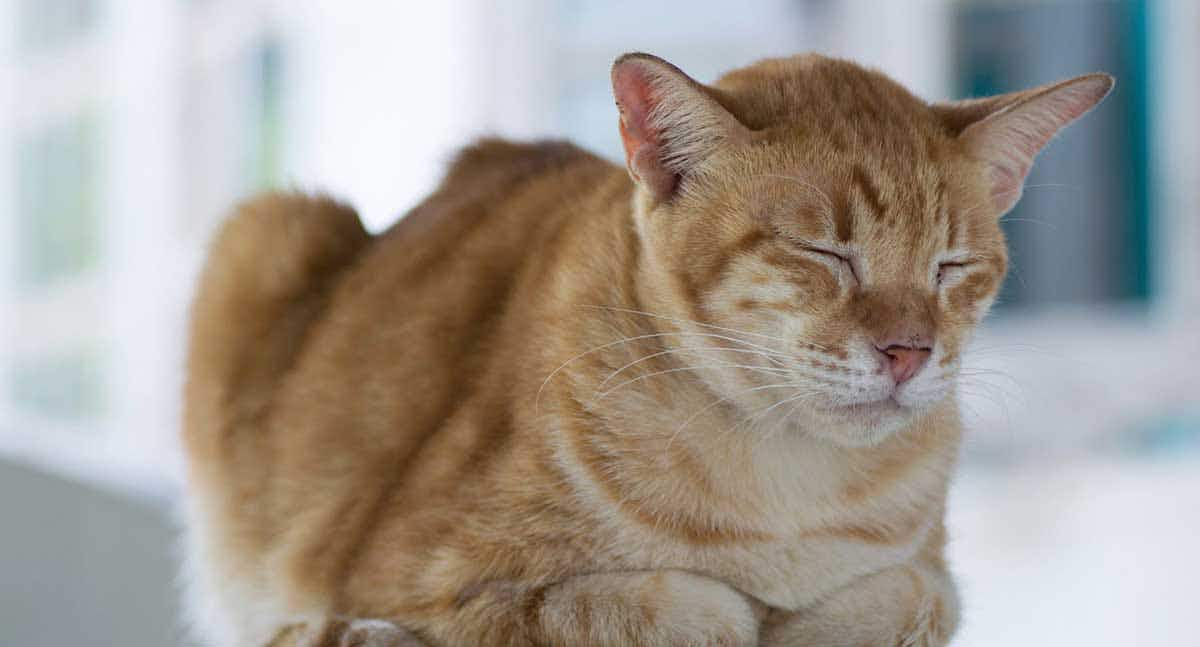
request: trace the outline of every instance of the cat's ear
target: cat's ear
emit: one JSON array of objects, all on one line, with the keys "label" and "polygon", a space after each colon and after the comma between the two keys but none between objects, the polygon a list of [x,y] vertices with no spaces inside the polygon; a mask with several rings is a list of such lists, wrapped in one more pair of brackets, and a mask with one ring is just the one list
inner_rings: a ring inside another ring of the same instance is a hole
[{"label": "cat's ear", "polygon": [[990,170],[991,191],[995,208],[1002,213],[1008,211],[1020,197],[1023,185],[1036,156],[1057,132],[1080,117],[1100,102],[1114,86],[1114,77],[1101,73],[1095,73],[1028,90],[981,99],[933,105],[933,109],[945,125],[964,142],[970,155],[987,163]]},{"label": "cat's ear", "polygon": [[666,61],[645,53],[630,53],[619,57],[614,63],[611,74],[614,95],[620,116],[619,128],[625,151],[628,170],[633,179],[660,201],[669,200],[675,193],[682,178],[696,165],[722,145],[734,141],[743,141],[749,137],[749,131],[712,97],[714,91],[700,84]]}]

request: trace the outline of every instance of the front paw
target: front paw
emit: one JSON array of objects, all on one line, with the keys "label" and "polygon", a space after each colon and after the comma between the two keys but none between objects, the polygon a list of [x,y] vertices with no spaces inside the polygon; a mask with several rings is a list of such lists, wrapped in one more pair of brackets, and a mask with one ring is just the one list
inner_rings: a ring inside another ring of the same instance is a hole
[{"label": "front paw", "polygon": [[320,623],[292,625],[281,631],[267,647],[425,647],[423,642],[410,632],[401,627],[386,621],[363,619],[333,619]]},{"label": "front paw", "polygon": [[360,620],[348,621],[346,629],[342,634],[338,643],[338,647],[424,647],[424,643],[410,632],[389,622],[377,620]]},{"label": "front paw", "polygon": [[538,615],[539,640],[530,641],[537,644],[621,647],[628,645],[662,646],[751,647],[758,645],[758,632],[761,616],[754,604],[744,595],[720,581],[681,570],[661,570],[594,574],[575,577],[550,587],[541,598],[541,611]]},{"label": "front paw", "polygon": [[656,573],[649,588],[649,604],[659,629],[665,631],[654,644],[673,645],[700,645],[730,647],[758,645],[758,629],[762,615],[760,607],[739,592],[720,581],[687,572],[667,570]]},{"label": "front paw", "polygon": [[793,612],[775,611],[764,621],[762,647],[940,647],[947,645],[957,623],[957,598],[952,584],[944,573],[932,574],[916,568],[903,567],[885,571],[862,579],[810,607]]}]

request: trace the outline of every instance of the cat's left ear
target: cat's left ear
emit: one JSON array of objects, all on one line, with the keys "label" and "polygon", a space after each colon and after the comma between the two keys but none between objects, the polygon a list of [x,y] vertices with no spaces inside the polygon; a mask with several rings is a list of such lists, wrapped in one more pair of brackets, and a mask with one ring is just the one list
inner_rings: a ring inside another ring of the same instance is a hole
[{"label": "cat's left ear", "polygon": [[1100,102],[1113,88],[1115,81],[1109,74],[1095,73],[1028,90],[981,99],[933,105],[933,110],[941,119],[966,145],[969,154],[988,164],[990,172],[991,190],[995,208],[1001,213],[1007,212],[1020,198],[1024,182],[1036,156],[1057,132],[1083,115]]},{"label": "cat's left ear", "polygon": [[725,144],[748,140],[750,132],[714,98],[715,90],[699,84],[673,65],[657,57],[642,52],[620,56],[614,63],[611,74],[613,90],[620,116],[619,128],[625,151],[628,170],[634,181],[649,191],[656,200],[665,201],[674,196],[681,180],[702,161]]}]

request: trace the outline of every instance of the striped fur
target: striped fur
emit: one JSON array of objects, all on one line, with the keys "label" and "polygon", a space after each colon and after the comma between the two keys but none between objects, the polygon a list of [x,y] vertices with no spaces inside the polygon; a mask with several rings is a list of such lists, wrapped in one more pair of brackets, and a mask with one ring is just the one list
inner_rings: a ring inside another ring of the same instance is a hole
[{"label": "striped fur", "polygon": [[[619,60],[614,72],[632,174],[568,144],[483,141],[459,154],[438,191],[388,232],[368,237],[351,210],[327,199],[277,193],[246,202],[228,221],[214,246],[194,305],[185,418],[192,514],[190,541],[199,634],[226,645],[714,645],[941,645],[954,632],[959,604],[942,557],[945,496],[961,433],[952,386],[963,346],[995,295],[1007,263],[998,217],[994,147],[1006,141],[1004,113],[1018,112],[1020,127],[1064,125],[1088,107],[1070,103],[1095,91],[1014,96],[983,111],[978,104],[929,106],[881,75],[845,62],[811,56],[764,61],[703,87],[659,59],[640,54]],[[915,377],[897,387],[873,343],[900,332],[933,339],[931,359]]]}]

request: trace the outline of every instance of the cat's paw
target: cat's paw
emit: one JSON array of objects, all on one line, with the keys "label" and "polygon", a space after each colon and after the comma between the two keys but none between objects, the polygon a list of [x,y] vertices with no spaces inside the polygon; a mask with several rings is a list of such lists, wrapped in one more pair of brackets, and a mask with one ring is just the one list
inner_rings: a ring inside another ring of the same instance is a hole
[{"label": "cat's paw", "polygon": [[539,644],[608,646],[643,645],[656,647],[667,646],[755,647],[758,643],[758,628],[761,618],[750,600],[735,589],[717,580],[685,571],[663,570],[589,574],[568,579],[550,587],[535,598],[542,602],[538,615]]},{"label": "cat's paw", "polygon": [[653,623],[661,633],[655,644],[674,645],[704,645],[737,647],[757,645],[761,612],[745,595],[718,580],[682,571],[669,570],[655,573],[647,584],[645,600],[654,600],[647,606],[654,616]]},{"label": "cat's paw", "polygon": [[337,647],[424,647],[424,643],[410,632],[389,622],[378,620],[354,620],[350,622],[341,637]]},{"label": "cat's paw", "polygon": [[424,643],[409,631],[390,622],[380,620],[362,619],[339,619],[328,620],[319,624],[294,625],[281,632],[269,647],[425,647]]},{"label": "cat's paw", "polygon": [[872,647],[945,647],[957,624],[957,597],[951,581],[943,574],[924,573],[918,569],[901,567],[882,572],[863,579],[813,606],[793,612],[776,610],[764,621],[762,647],[858,647],[864,645]]}]

